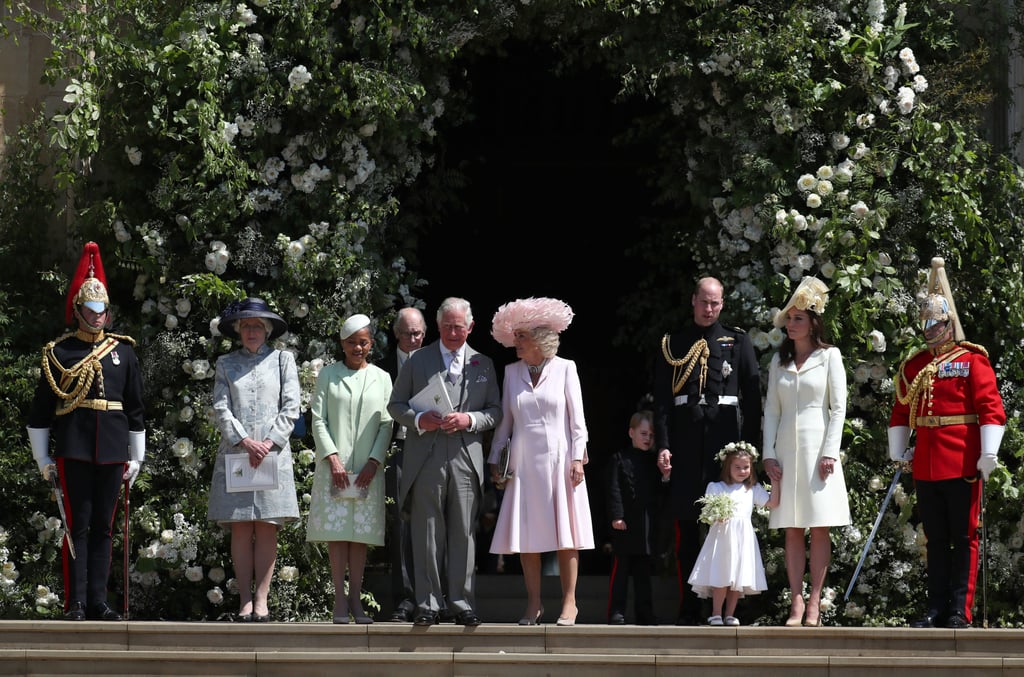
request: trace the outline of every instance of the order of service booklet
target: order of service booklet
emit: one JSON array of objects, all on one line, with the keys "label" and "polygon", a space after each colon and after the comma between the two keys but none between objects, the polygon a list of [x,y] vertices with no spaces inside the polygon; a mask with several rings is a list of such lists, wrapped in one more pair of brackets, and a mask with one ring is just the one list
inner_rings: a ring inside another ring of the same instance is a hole
[{"label": "order of service booklet", "polygon": [[279,488],[278,471],[278,452],[271,452],[265,457],[258,467],[252,468],[249,462],[249,454],[244,453],[237,453],[225,454],[225,463],[226,491],[230,493],[248,491],[272,490]]}]

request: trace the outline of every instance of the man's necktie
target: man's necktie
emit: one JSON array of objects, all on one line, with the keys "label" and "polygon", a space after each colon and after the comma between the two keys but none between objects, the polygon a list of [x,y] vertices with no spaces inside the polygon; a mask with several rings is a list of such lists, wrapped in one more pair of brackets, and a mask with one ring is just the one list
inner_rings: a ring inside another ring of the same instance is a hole
[{"label": "man's necktie", "polygon": [[461,365],[459,361],[459,355],[457,351],[451,351],[451,357],[452,357],[448,372],[448,379],[451,384],[455,384],[461,372]]}]

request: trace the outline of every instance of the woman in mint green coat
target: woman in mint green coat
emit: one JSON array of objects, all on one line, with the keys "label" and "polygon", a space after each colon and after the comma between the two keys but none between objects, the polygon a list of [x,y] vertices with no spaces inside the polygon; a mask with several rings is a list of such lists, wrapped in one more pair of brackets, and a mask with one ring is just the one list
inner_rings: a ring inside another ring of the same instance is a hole
[{"label": "woman in mint green coat", "polygon": [[[368,362],[373,343],[371,321],[366,315],[358,314],[346,319],[340,334],[344,360],[325,367],[320,372],[311,405],[313,437],[317,456],[307,528],[307,542],[327,542],[335,591],[334,623],[348,623],[351,616],[358,623],[373,623],[361,607],[360,596],[368,546],[383,546],[385,541],[384,474],[382,469],[392,435],[393,421],[387,410],[392,388],[390,374]],[[349,581],[347,596],[345,590],[346,569]]]}]

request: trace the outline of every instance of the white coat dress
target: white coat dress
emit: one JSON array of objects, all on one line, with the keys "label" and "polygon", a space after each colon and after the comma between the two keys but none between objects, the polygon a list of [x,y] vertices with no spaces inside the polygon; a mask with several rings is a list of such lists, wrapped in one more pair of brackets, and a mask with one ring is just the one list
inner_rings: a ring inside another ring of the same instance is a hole
[{"label": "white coat dress", "polygon": [[[841,526],[851,523],[847,491],[840,454],[847,398],[846,374],[841,354],[836,347],[816,349],[798,370],[794,362],[784,366],[779,364],[779,354],[774,355],[770,366],[764,416],[763,458],[777,460],[783,472],[779,506],[770,513],[769,527],[778,529]],[[835,458],[834,472],[823,480],[818,472],[821,457]]]}]

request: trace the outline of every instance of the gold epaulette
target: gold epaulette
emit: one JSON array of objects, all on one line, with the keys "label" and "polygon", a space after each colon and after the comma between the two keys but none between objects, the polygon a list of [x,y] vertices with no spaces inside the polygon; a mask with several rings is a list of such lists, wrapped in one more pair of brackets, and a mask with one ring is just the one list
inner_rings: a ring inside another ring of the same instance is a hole
[{"label": "gold epaulette", "polygon": [[105,335],[114,338],[121,342],[126,343],[134,347],[136,345],[136,341],[132,337],[125,335],[121,335],[108,332]]},{"label": "gold epaulette", "polygon": [[957,345],[959,346],[980,354],[987,358],[989,357],[987,349],[980,345],[972,342],[966,341],[960,341]]}]

